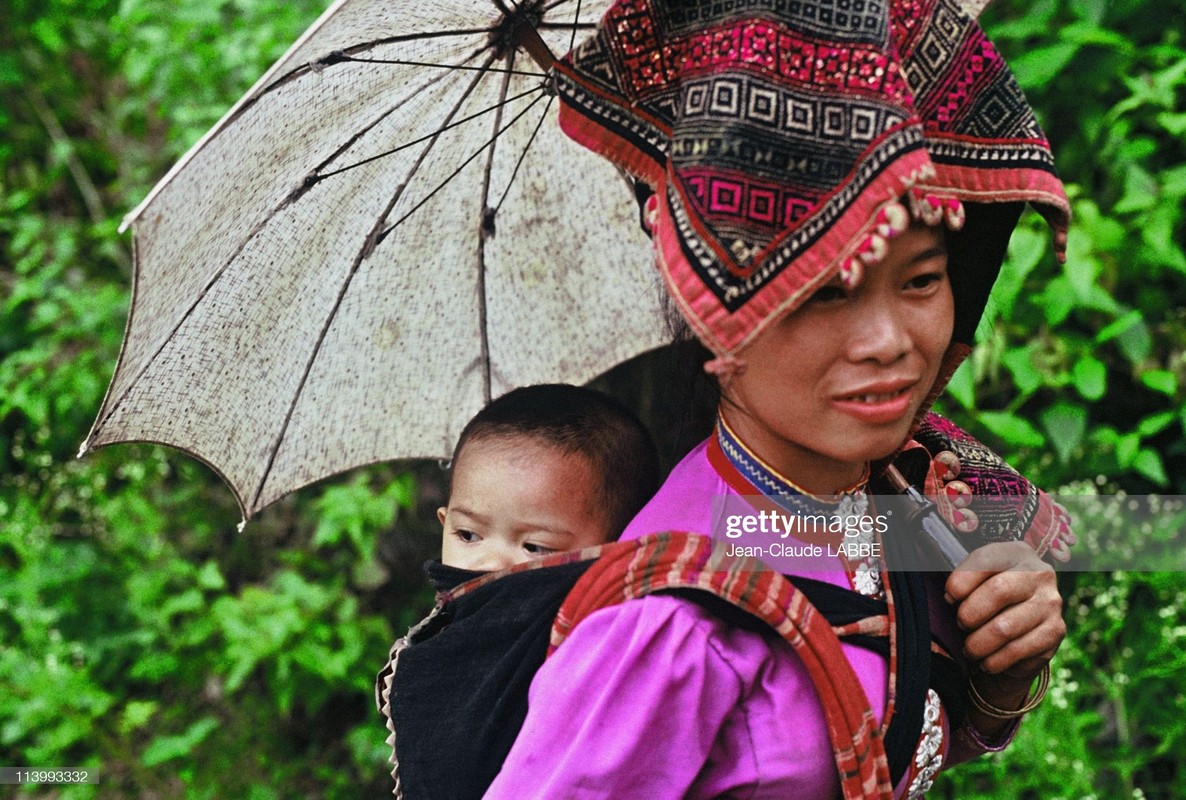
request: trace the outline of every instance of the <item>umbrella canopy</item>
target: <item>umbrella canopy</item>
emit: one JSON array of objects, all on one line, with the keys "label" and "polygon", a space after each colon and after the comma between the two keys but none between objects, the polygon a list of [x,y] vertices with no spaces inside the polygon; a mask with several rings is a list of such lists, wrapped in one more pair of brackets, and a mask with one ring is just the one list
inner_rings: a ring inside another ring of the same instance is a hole
[{"label": "umbrella canopy", "polygon": [[338,0],[180,162],[124,222],[133,226],[136,265],[133,301],[120,359],[98,417],[81,451],[115,442],[148,441],[176,447],[208,463],[234,489],[245,518],[300,486],[359,465],[409,457],[447,457],[464,422],[489,399],[515,386],[552,381],[583,383],[632,355],[664,343],[659,283],[628,180],[611,165],[567,139],[555,124],[552,85],[544,67],[595,23],[608,2],[469,0],[411,4],[374,0]]}]

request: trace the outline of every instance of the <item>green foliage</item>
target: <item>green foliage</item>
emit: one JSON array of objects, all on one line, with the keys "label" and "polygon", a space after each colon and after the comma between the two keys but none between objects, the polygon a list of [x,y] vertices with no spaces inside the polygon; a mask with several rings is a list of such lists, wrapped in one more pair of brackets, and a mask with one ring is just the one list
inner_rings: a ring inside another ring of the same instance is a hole
[{"label": "green foliage", "polygon": [[[183,456],[149,446],[125,446],[74,460],[115,364],[128,305],[131,265],[126,239],[116,234],[119,217],[142,198],[155,180],[322,10],[320,2],[267,0],[200,3],[71,0],[37,3],[17,1],[0,10],[0,205],[0,748],[0,765],[98,767],[100,785],[63,788],[57,797],[356,797],[390,792],[385,734],[374,710],[372,682],[419,586],[393,588],[379,556],[380,538],[413,503],[415,484],[386,468],[278,506],[237,536],[238,513],[231,495],[208,470]],[[39,796],[32,787],[15,796]]]},{"label": "green foliage", "polygon": [[1066,265],[1055,264],[1045,224],[1033,214],[1014,235],[1004,273],[991,298],[988,317],[977,333],[982,346],[956,376],[946,411],[1007,454],[1023,472],[1045,487],[1103,474],[1132,491],[1186,492],[1186,313],[1179,299],[1186,295],[1186,261],[1182,212],[1186,191],[1186,130],[1180,110],[1186,102],[1186,49],[1175,26],[1163,24],[1172,9],[1156,0],[1115,3],[1044,1],[998,3],[986,25],[1034,104],[1050,139],[1074,209]]},{"label": "green foliage", "polygon": [[[981,759],[944,775],[933,796],[984,799],[1006,796],[1024,798],[1143,798],[1170,800],[1186,795],[1186,776],[1180,756],[1186,749],[1186,693],[1182,692],[1186,663],[1186,585],[1180,573],[1134,572],[1086,572],[1061,576],[1071,634],[1060,648],[1048,699],[1023,723],[1014,744],[996,757]],[[1176,523],[1164,524],[1170,514],[1154,514],[1143,524],[1134,524],[1133,515],[1107,514],[1111,498],[1092,497],[1098,488],[1095,484],[1075,484],[1066,491],[1076,496],[1077,513],[1094,521],[1077,547],[1098,557],[1121,543],[1131,548],[1130,557],[1151,549],[1180,553],[1181,503],[1177,500]]]},{"label": "green foliage", "polygon": [[[1045,223],[1032,215],[1013,236],[1004,273],[994,290],[988,319],[978,332],[980,347],[954,378],[946,411],[999,450],[1039,485],[1072,493],[1107,491],[1186,493],[1186,310],[1186,264],[1182,211],[1186,190],[1186,44],[1169,20],[1178,10],[1159,0],[998,2],[985,24],[1038,111],[1072,201],[1074,215],[1065,267],[1055,264]],[[1050,698],[1022,727],[1012,748],[943,775],[932,796],[968,798],[1174,798],[1186,795],[1182,756],[1186,749],[1186,674],[1181,642],[1186,633],[1186,583],[1180,573],[1078,573],[1062,577],[1070,634],[1059,653]],[[1115,530],[1112,541],[1149,547],[1142,531]]]}]

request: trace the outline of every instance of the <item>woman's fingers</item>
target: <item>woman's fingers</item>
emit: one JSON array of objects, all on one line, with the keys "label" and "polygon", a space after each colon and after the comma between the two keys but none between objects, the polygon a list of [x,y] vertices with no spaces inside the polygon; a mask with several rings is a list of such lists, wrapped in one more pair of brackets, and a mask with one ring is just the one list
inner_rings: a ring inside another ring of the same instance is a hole
[{"label": "woman's fingers", "polygon": [[1039,558],[1027,543],[1018,541],[989,544],[972,551],[950,576],[945,587],[948,596],[956,603],[961,602],[982,584],[1006,572],[1020,577],[1030,573],[1046,574],[1052,581],[1054,577],[1053,568]]},{"label": "woman's fingers", "polygon": [[965,654],[985,672],[992,674],[1005,673],[1018,676],[1033,675],[1053,656],[1065,635],[1065,623],[1058,615],[1035,619],[1031,608],[1014,607],[992,619],[989,623],[972,632],[965,641]]},{"label": "woman's fingers", "polygon": [[974,551],[949,578],[945,587],[948,596],[956,606],[958,624],[966,633],[965,654],[985,672],[1024,675],[1035,673],[1051,658],[1065,636],[1066,628],[1061,616],[1062,600],[1053,569],[1035,555],[1033,549],[1021,541],[988,545]]},{"label": "woman's fingers", "polygon": [[949,591],[957,600],[957,621],[962,630],[971,631],[980,629],[1009,609],[1020,607],[1017,612],[997,620],[999,632],[1004,635],[1013,636],[1022,634],[1048,616],[1061,616],[1062,602],[1054,572],[1048,568],[1044,571],[1033,570],[1013,571],[990,574],[961,599]]}]

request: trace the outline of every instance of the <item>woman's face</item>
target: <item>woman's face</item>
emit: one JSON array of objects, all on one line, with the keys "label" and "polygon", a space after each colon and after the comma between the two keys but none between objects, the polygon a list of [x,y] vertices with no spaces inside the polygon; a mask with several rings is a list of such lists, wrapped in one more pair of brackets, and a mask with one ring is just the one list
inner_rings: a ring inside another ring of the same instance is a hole
[{"label": "woman's face", "polygon": [[739,437],[764,460],[796,484],[814,493],[831,493],[859,482],[867,462],[891,454],[906,440],[916,413],[935,381],[953,330],[953,301],[946,269],[946,253],[941,230],[917,224],[890,241],[885,259],[869,269],[858,286],[846,291],[837,280],[823,287],[801,307],[776,324],[740,354],[748,366],[722,390],[724,415]]}]

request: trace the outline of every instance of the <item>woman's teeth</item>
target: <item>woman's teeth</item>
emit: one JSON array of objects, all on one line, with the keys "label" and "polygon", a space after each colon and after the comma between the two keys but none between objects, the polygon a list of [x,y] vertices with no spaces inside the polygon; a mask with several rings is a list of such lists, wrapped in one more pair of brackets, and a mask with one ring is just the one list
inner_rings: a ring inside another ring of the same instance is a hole
[{"label": "woman's teeth", "polygon": [[897,391],[875,394],[865,394],[852,396],[844,399],[851,401],[873,404],[890,401],[904,393],[907,389],[902,389]]}]

